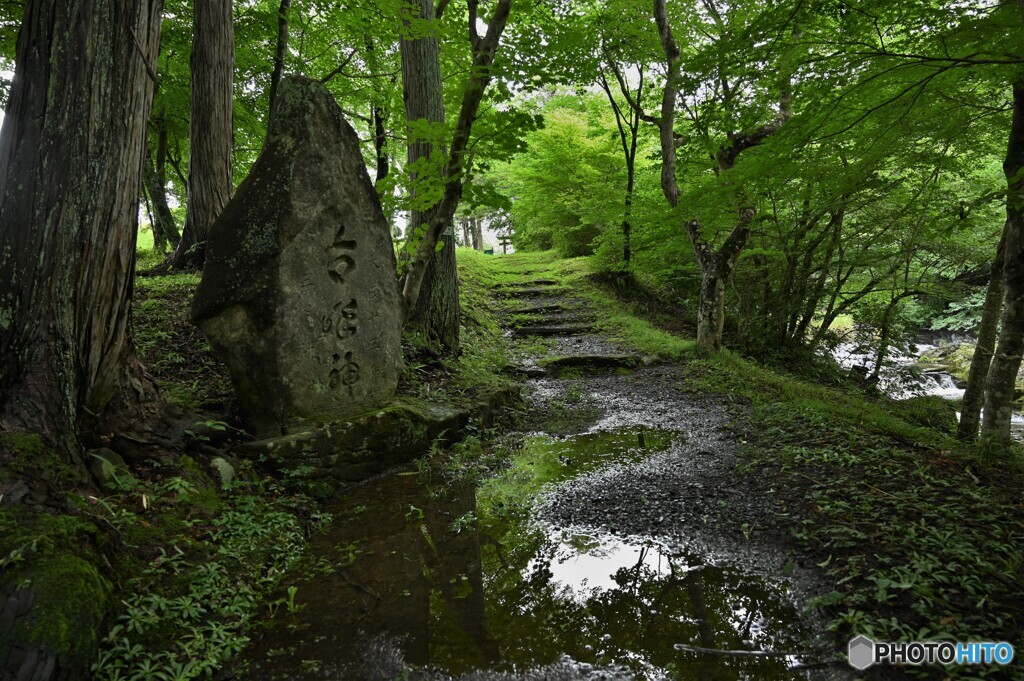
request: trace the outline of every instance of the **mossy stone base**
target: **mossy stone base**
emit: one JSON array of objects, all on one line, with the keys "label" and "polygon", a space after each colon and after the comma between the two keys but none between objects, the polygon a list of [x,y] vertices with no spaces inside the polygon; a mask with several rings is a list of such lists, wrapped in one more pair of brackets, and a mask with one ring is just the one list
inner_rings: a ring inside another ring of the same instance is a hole
[{"label": "mossy stone base", "polygon": [[412,398],[400,398],[391,405],[348,421],[325,425],[314,430],[246,443],[235,451],[240,455],[254,457],[265,456],[272,467],[302,484],[307,492],[322,498],[331,496],[344,486],[373,476],[426,454],[437,440],[457,441],[467,423],[474,418],[488,419],[518,396],[518,386],[494,390],[470,400],[447,404]]}]

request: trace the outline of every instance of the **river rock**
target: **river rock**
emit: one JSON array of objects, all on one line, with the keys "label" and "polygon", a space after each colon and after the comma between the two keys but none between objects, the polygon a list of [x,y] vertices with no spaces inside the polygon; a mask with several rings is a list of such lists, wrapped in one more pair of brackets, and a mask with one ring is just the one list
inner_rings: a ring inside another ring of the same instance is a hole
[{"label": "river rock", "polygon": [[394,253],[388,224],[363,162],[357,135],[344,118],[334,98],[320,82],[292,76],[282,83],[263,152],[210,232],[204,274],[192,305],[192,317],[230,371],[242,414],[256,434],[267,438],[354,416],[387,404],[394,395],[402,362],[400,345],[401,309]]}]

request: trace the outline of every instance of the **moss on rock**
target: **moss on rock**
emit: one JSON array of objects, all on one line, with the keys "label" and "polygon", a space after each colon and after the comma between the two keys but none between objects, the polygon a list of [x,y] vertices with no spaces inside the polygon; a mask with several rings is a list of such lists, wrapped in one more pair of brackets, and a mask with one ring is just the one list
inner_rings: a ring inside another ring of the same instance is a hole
[{"label": "moss on rock", "polygon": [[97,527],[77,516],[62,514],[33,514],[23,510],[0,510],[0,627],[0,672],[7,674],[26,674],[30,670],[41,678],[59,677],[84,678],[95,655],[112,588],[98,569],[100,558],[92,543]]}]

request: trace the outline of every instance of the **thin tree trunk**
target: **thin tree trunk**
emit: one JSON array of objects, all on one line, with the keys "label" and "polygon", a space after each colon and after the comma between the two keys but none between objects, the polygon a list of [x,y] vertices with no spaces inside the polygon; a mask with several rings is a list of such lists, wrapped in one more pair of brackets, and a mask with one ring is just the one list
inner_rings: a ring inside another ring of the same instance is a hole
[{"label": "thin tree trunk", "polygon": [[[632,225],[632,204],[634,191],[635,177],[635,155],[627,159],[627,187],[624,202],[624,209],[622,225],[623,241],[623,258],[624,266],[628,272],[631,264],[632,249],[631,245]],[[634,155],[636,146],[634,136],[634,145],[633,147]]]},{"label": "thin tree trunk", "polygon": [[460,222],[462,233],[462,247],[471,247],[472,245],[471,226],[470,228],[471,218],[463,218]]},{"label": "thin tree trunk", "polygon": [[[141,194],[144,201],[150,228],[153,235],[153,250],[162,254],[166,254],[167,246],[166,239],[156,222],[149,193],[145,181],[143,181],[141,189]],[[147,164],[149,162],[147,157]]]},{"label": "thin tree trunk", "polygon": [[1013,117],[1004,167],[1007,184],[1007,219],[1005,228],[1004,281],[1004,302],[998,343],[988,372],[981,434],[983,438],[1004,442],[1009,442],[1013,403],[1014,389],[1024,350],[1024,80],[1013,84]]},{"label": "thin tree trunk", "polygon": [[162,0],[93,0],[74,3],[28,0],[18,44],[15,77],[0,139],[0,268],[5,273],[0,282],[0,429],[39,432],[76,463],[80,447],[97,445],[112,433],[139,432],[151,424],[160,401],[137,358],[130,338],[132,281],[147,122],[155,89],[151,71],[158,54]]},{"label": "thin tree trunk", "polygon": [[635,182],[635,161],[638,144],[638,133],[641,120],[640,111],[643,97],[644,75],[643,67],[639,67],[639,80],[635,93],[631,93],[629,86],[617,63],[606,53],[608,66],[615,75],[620,92],[630,105],[625,112],[616,100],[603,70],[600,74],[599,83],[606,95],[614,113],[627,171],[627,185],[624,200],[624,207],[622,224],[623,244],[623,262],[626,272],[630,267],[632,251],[631,245],[632,225],[632,205]]},{"label": "thin tree trunk", "polygon": [[[406,118],[410,125],[408,129],[408,164],[412,165],[419,160],[428,158],[436,151],[433,140],[415,136],[411,124],[417,121],[426,121],[441,127],[445,120],[440,62],[440,49],[437,35],[429,33],[412,38],[403,34],[400,41],[403,91]],[[418,300],[411,312],[410,321],[421,329],[427,338],[452,351],[458,349],[460,320],[458,280],[456,265],[456,245],[453,220],[449,215],[440,238],[442,248],[434,252],[429,263]],[[438,204],[426,209],[412,211],[408,234],[413,237],[426,232],[428,227],[437,216]],[[407,0],[414,10],[414,15],[431,27],[435,25],[433,0]],[[417,181],[423,182],[423,178],[413,177],[415,199]],[[435,153],[444,153],[442,148]]]},{"label": "thin tree trunk", "polygon": [[980,424],[980,416],[986,390],[986,381],[995,347],[1004,296],[1003,279],[1003,269],[1005,250],[1005,230],[998,246],[995,260],[992,266],[976,345],[968,375],[967,384],[962,401],[960,422],[958,426],[957,437],[963,440],[974,440],[978,435]]},{"label": "thin tree trunk", "polygon": [[[702,234],[700,221],[693,219],[685,221],[685,228],[702,271],[702,292],[713,296],[709,301],[699,301],[697,351],[701,353],[717,353],[721,347],[724,319],[714,315],[724,315],[724,286],[732,277],[739,256],[745,246],[757,211],[740,188],[735,197],[738,217],[737,223],[718,249],[714,249]],[[666,0],[654,0],[653,14],[666,63],[666,81],[663,90],[660,117],[656,118],[642,114],[639,101],[629,101],[640,119],[658,124],[662,155],[661,184],[663,193],[671,208],[679,206],[681,191],[676,174],[677,160],[675,126],[676,101],[679,94],[678,87],[682,66],[681,53],[674,39],[668,17]],[[720,174],[732,168],[740,154],[749,149],[759,145],[778,131],[788,118],[788,101],[780,104],[780,115],[776,121],[762,126],[751,133],[729,134],[729,143],[715,154]]]},{"label": "thin tree trunk", "polygon": [[190,117],[190,148],[186,218],[181,239],[173,255],[153,273],[165,272],[171,269],[201,269],[205,260],[205,245],[210,227],[221,213],[229,200],[232,192],[232,147],[234,46],[232,0],[204,0],[195,4],[193,31],[194,41],[191,60],[192,90]]},{"label": "thin tree trunk", "polygon": [[181,238],[168,204],[166,193],[166,158],[167,132],[162,127],[158,132],[158,139],[156,161],[147,153],[145,174],[144,178],[147,191],[153,203],[155,218],[153,223],[155,243],[169,242],[173,249],[177,247]]},{"label": "thin tree trunk", "polygon": [[278,12],[278,33],[272,74],[269,92],[269,114],[273,114],[279,86],[286,64],[289,35],[289,22],[288,18],[291,0],[280,0]]},{"label": "thin tree trunk", "polygon": [[879,344],[873,368],[869,376],[869,381],[873,383],[879,380],[882,366],[886,359],[890,345],[892,317],[900,300],[904,296],[894,296],[888,304],[884,313],[880,330]]},{"label": "thin tree trunk", "polygon": [[473,244],[473,248],[478,251],[484,251],[484,244],[482,230],[482,218],[471,218],[471,225]]},{"label": "thin tree trunk", "polygon": [[371,111],[374,128],[373,136],[376,162],[375,181],[375,187],[380,191],[382,182],[387,178],[390,172],[390,161],[387,149],[387,137],[385,123],[385,113],[379,108],[374,106]]},{"label": "thin tree trunk", "polygon": [[841,208],[831,214],[829,226],[830,235],[828,244],[820,267],[812,285],[810,295],[806,298],[802,315],[792,334],[793,340],[800,344],[806,342],[806,336],[824,292],[825,287],[837,248],[840,242],[845,215],[845,209]]},{"label": "thin tree trunk", "polygon": [[156,178],[158,185],[158,191],[155,199],[158,217],[162,220],[162,225],[169,240],[176,249],[181,236],[168,204],[166,191],[167,183],[168,137],[167,127],[161,127],[158,134],[158,141],[155,162]]}]

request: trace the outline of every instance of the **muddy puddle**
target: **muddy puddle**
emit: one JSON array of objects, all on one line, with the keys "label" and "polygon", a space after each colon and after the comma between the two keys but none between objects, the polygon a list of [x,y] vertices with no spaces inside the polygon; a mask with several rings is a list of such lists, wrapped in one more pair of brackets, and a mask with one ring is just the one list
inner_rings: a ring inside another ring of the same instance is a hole
[{"label": "muddy puddle", "polygon": [[280,598],[268,606],[235,678],[286,679],[742,679],[809,679],[801,668],[814,661],[804,654],[812,635],[784,585],[655,541],[652,537],[614,536],[599,529],[546,521],[536,513],[536,499],[560,483],[615,464],[641,460],[672,449],[685,435],[655,428],[621,427],[562,438],[528,435],[510,456],[511,468],[479,486],[441,484],[415,471],[394,473],[356,486],[330,509],[336,519],[327,532],[314,538],[303,569],[283,579]]}]

